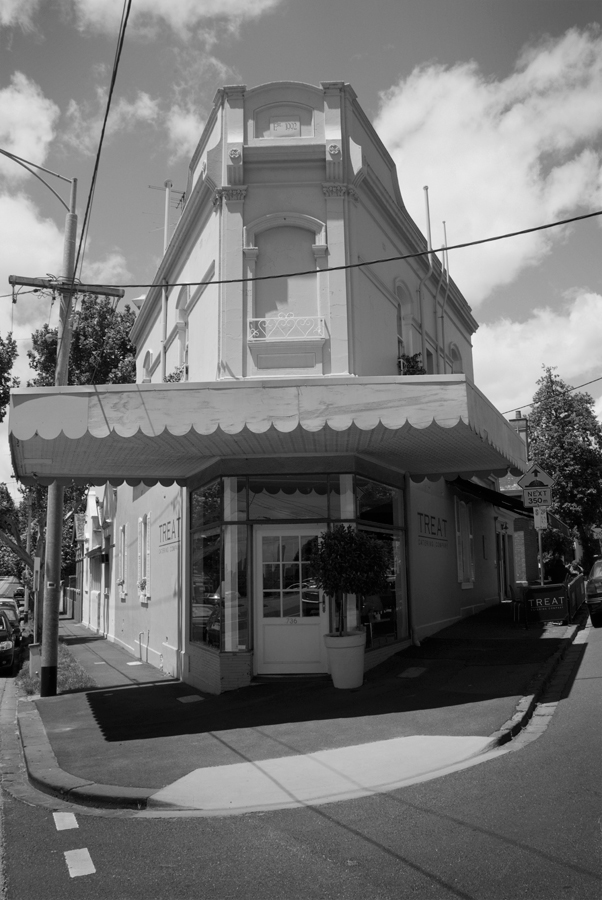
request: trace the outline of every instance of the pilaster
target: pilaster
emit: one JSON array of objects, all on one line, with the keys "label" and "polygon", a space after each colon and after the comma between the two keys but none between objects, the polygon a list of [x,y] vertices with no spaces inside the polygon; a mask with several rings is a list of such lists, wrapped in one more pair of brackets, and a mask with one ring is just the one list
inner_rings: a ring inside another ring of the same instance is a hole
[{"label": "pilaster", "polygon": [[[331,374],[349,374],[349,337],[346,280],[345,269],[328,272],[328,292],[329,306]],[[347,187],[343,184],[324,183],[322,186],[326,204],[326,218],[328,239],[329,267],[345,266],[346,262],[345,227],[344,205],[346,201]]]},{"label": "pilaster", "polygon": [[[243,377],[243,337],[245,325],[243,283],[221,284],[221,318],[219,372],[218,377],[222,379]],[[240,250],[243,244],[243,214],[246,186],[220,188],[216,193],[216,202],[221,208],[221,230],[222,238],[221,261],[221,279],[243,279],[243,255]]]}]

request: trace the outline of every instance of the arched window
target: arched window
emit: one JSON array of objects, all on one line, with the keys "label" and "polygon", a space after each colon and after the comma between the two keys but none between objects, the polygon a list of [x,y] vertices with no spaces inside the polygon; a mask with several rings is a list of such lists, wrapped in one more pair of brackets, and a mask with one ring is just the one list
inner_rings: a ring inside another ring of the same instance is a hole
[{"label": "arched window", "polygon": [[[298,227],[276,227],[262,232],[256,236],[258,252],[256,273],[258,278],[275,275],[284,272],[306,271],[316,270],[316,262],[313,250],[316,235],[307,229]],[[297,316],[316,316],[318,312],[318,299],[317,276],[313,274],[294,277],[260,280],[256,283],[255,291],[253,317],[259,318],[282,315]]]},{"label": "arched window", "polygon": [[148,350],[145,355],[143,362],[142,379],[142,383],[151,383],[151,373],[153,358],[153,354],[151,350]]},{"label": "arched window", "polygon": [[459,349],[454,343],[450,344],[449,352],[451,363],[452,370],[452,374],[462,374],[464,371],[462,358]]},{"label": "arched window", "polygon": [[398,358],[403,354],[410,356],[413,352],[412,333],[412,321],[413,315],[412,302],[407,288],[401,283],[395,284],[395,294],[398,301],[397,322],[397,340],[399,352]]},{"label": "arched window", "polygon": [[399,362],[406,352],[403,336],[403,316],[401,303],[399,303],[397,307],[397,358]]}]

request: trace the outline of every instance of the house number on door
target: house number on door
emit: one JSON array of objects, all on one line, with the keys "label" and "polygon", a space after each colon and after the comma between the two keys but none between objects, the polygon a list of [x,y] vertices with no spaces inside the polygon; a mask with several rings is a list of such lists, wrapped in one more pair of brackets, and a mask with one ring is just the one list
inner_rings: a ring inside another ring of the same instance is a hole
[{"label": "house number on door", "polygon": [[298,619],[296,618],[289,618],[291,617],[287,618],[287,624],[291,625],[295,625],[298,624]]}]

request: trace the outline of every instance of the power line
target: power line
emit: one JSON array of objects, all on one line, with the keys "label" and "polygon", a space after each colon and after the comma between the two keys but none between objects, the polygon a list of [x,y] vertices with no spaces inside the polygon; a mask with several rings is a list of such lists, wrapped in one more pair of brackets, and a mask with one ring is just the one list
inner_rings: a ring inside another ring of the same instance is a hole
[{"label": "power line", "polygon": [[[270,275],[203,281],[169,283],[167,287],[192,287],[210,285],[244,283],[319,274],[363,267],[421,257],[436,253],[480,245],[536,232],[573,223],[602,215],[602,210],[556,221],[542,225],[481,239],[406,254],[335,266],[322,270],[314,269]],[[164,283],[138,283],[134,284],[120,283],[110,283],[109,287],[130,288],[141,288],[164,287]]]},{"label": "power line", "polygon": [[125,32],[130,12],[132,0],[125,0],[121,20],[116,50],[110,82],[106,107],[93,172],[80,238],[73,272],[77,273],[78,265],[83,265],[83,255],[82,251],[89,227],[91,208],[95,190],[100,160],[115,84],[125,36]]},{"label": "power line", "polygon": [[[538,405],[541,401],[535,401],[535,402],[520,404],[516,404],[512,409],[502,412],[502,415],[506,415],[519,409],[528,408]],[[584,387],[602,380],[602,376],[598,377],[585,383],[569,388],[569,392],[572,392]]]}]

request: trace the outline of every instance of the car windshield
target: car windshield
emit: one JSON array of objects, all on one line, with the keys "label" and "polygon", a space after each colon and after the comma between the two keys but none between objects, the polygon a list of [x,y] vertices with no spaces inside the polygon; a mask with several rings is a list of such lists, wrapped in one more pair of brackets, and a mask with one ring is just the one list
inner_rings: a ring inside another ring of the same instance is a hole
[{"label": "car windshield", "polygon": [[602,560],[597,560],[594,564],[590,572],[589,579],[597,578],[602,578]]},{"label": "car windshield", "polygon": [[18,622],[18,615],[15,611],[14,607],[10,606],[0,606],[3,612],[11,622]]}]

